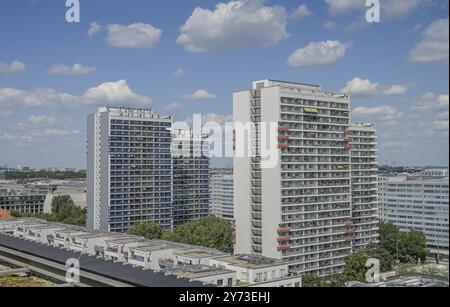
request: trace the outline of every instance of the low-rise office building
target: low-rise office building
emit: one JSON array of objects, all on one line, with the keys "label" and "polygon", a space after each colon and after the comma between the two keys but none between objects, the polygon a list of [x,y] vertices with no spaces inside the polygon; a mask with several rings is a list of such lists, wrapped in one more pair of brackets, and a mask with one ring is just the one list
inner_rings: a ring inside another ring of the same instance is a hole
[{"label": "low-rise office building", "polygon": [[[383,176],[379,178],[379,192],[380,218],[385,221],[388,221],[400,227],[401,231],[408,231],[417,230],[422,231],[426,234],[427,240],[427,244],[431,252],[435,253],[448,257],[449,251],[449,177],[429,176],[410,176],[404,175],[402,176]],[[434,173],[429,170],[428,174]]]},{"label": "low-rise office building", "polygon": [[44,209],[44,205],[46,198],[46,193],[41,191],[37,191],[24,189],[14,189],[0,188],[0,209],[2,209],[11,212],[28,213],[32,214],[43,213]]}]

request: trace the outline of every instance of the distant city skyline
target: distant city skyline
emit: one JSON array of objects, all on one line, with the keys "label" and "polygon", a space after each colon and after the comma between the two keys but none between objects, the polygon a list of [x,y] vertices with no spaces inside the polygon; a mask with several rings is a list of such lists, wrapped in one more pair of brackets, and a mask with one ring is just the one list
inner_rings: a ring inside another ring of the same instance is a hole
[{"label": "distant city skyline", "polygon": [[[269,78],[321,85],[325,88],[352,93],[352,122],[374,122],[379,136],[379,162],[405,166],[422,165],[448,166],[449,148],[449,37],[448,0],[382,0],[381,23],[366,23],[364,2],[331,0],[282,1],[278,0],[197,1],[193,0],[176,1],[114,0],[107,2],[100,0],[81,1],[81,22],[69,24],[65,19],[65,1],[21,0],[5,0],[0,2],[0,35],[5,43],[0,50],[0,163],[12,166],[86,168],[86,116],[104,105],[152,108],[162,114],[174,115],[174,120],[190,122],[193,114],[201,113],[204,119],[222,123],[230,120],[232,112],[232,93],[238,89],[246,89],[251,81]],[[231,159],[212,159],[212,165],[219,166],[231,165]]]}]

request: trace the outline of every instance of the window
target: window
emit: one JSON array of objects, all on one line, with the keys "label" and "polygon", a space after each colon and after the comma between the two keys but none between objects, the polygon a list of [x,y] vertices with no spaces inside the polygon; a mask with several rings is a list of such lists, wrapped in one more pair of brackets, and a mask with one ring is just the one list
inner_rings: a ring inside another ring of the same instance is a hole
[{"label": "window", "polygon": [[223,280],[221,279],[222,280],[218,280],[217,283],[218,286],[221,287],[223,286]]}]

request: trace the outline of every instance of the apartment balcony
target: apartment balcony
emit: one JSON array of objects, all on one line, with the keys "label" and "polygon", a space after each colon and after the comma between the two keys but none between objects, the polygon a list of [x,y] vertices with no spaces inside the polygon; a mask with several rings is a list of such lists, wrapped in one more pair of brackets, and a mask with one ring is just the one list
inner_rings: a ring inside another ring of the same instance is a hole
[{"label": "apartment balcony", "polygon": [[280,237],[276,240],[280,243],[285,243],[290,241],[290,238],[286,237]]},{"label": "apartment balcony", "polygon": [[281,228],[277,230],[277,233],[280,234],[288,234],[290,233],[290,229],[288,228]]}]

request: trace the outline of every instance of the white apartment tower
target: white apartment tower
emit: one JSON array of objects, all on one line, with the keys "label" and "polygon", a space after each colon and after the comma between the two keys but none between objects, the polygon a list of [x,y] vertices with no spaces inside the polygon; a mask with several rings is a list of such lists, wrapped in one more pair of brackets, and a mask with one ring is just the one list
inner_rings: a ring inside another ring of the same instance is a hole
[{"label": "white apartment tower", "polygon": [[379,235],[379,211],[377,198],[378,188],[377,142],[377,137],[375,125],[367,124],[352,123],[346,139],[352,144],[351,159],[352,199],[353,233],[353,250],[356,251],[366,248],[371,244],[378,241]]},{"label": "white apartment tower", "polygon": [[87,178],[88,228],[94,230],[121,232],[126,232],[133,224],[143,221],[155,221],[165,228],[173,228],[173,205],[172,201],[173,187],[173,180],[171,148],[171,134],[172,118],[155,114],[152,110],[142,109],[101,107],[96,113],[89,116],[87,125],[88,139]]},{"label": "white apartment tower", "polygon": [[[253,89],[234,93],[234,123],[252,123],[251,128],[246,140],[251,146],[247,157],[235,157],[234,163],[235,214],[237,239],[235,250],[235,254],[255,254],[288,261],[292,272],[325,275],[343,268],[345,257],[352,252],[353,232],[351,164],[352,141],[349,137],[350,121],[350,97],[346,94],[326,91],[317,86],[269,80],[253,82]],[[277,126],[277,136],[269,136],[269,141],[276,144],[278,154],[275,167],[267,167],[263,164],[262,147],[264,143],[262,136],[262,126],[274,122]]]},{"label": "white apartment tower", "polygon": [[209,172],[210,164],[210,147],[208,139],[208,135],[195,135],[191,130],[174,130],[173,135],[172,151],[173,161],[173,214],[174,226],[178,226],[191,221],[207,217],[210,213],[210,193],[209,189],[210,181],[210,176]]},{"label": "white apartment tower", "polygon": [[233,175],[232,171],[221,170],[211,175],[211,210],[213,214],[221,218],[229,221],[234,223],[234,192]]}]

